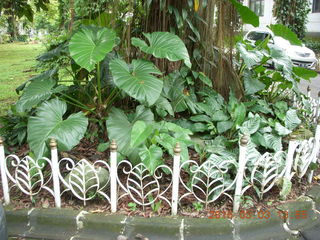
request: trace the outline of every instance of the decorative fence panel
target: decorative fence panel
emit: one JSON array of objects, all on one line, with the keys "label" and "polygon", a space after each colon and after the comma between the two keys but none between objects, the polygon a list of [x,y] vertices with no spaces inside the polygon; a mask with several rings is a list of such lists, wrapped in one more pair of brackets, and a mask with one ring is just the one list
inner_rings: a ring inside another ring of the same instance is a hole
[{"label": "decorative fence panel", "polygon": [[[56,142],[53,138],[50,142],[51,152],[51,159],[43,158],[36,161],[28,156],[21,159],[15,155],[5,156],[3,141],[0,137],[0,169],[4,200],[6,204],[10,204],[10,191],[14,186],[30,197],[37,195],[42,191],[48,191],[54,199],[56,208],[61,208],[61,196],[68,192],[83,202],[84,206],[98,194],[111,205],[111,212],[117,212],[118,201],[124,197],[128,197],[137,204],[143,207],[148,206],[159,200],[163,200],[170,206],[172,215],[176,215],[180,204],[186,197],[190,196],[207,206],[224,195],[230,198],[233,202],[233,212],[239,212],[241,197],[249,188],[254,188],[258,192],[258,196],[261,200],[266,192],[271,190],[280,178],[290,181],[294,174],[301,179],[308,173],[308,182],[312,181],[313,171],[309,168],[312,163],[316,163],[320,147],[320,125],[317,124],[315,136],[307,140],[290,139],[288,152],[264,153],[249,169],[247,155],[249,136],[243,136],[240,140],[239,155],[238,162],[232,161],[226,157],[219,161],[206,161],[201,164],[192,160],[181,162],[180,154],[181,150],[178,142],[174,149],[174,157],[172,166],[166,165],[158,166],[154,172],[150,173],[147,167],[142,163],[134,166],[128,160],[117,161],[117,146],[114,140],[110,146],[110,161],[98,160],[92,163],[84,159],[77,162],[69,158],[59,159]],[[318,118],[318,102],[312,101],[315,109],[312,113],[312,121]],[[236,173],[231,180],[225,179],[231,168],[236,169]],[[47,171],[42,171],[45,165]]]},{"label": "decorative fence panel", "polygon": [[[294,173],[300,178],[306,175],[309,165],[317,161],[317,155],[319,151],[320,127],[318,124],[316,136],[308,140],[299,141],[295,140],[290,141],[288,152],[266,153],[255,162],[249,176],[245,173],[247,161],[246,157],[247,145],[249,138],[245,136],[240,140],[240,147],[239,160],[236,164],[228,159],[224,159],[218,163],[207,161],[201,164],[191,160],[181,163],[180,158],[180,148],[178,143],[175,148],[173,166],[160,165],[152,175],[143,163],[133,166],[127,159],[117,163],[117,151],[116,142],[111,142],[110,161],[100,160],[91,163],[84,159],[76,162],[68,158],[58,159],[57,143],[51,139],[51,159],[45,158],[36,161],[28,156],[21,159],[15,155],[5,156],[4,151],[3,140],[0,141],[0,165],[2,185],[5,203],[10,204],[10,191],[14,186],[27,195],[34,196],[43,191],[47,191],[54,197],[56,207],[61,208],[61,196],[67,192],[69,192],[85,204],[99,194],[111,205],[111,211],[116,213],[118,200],[126,196],[142,207],[148,206],[159,200],[165,201],[171,208],[173,216],[177,214],[179,203],[186,197],[190,195],[206,206],[225,195],[234,201],[234,212],[238,212],[240,205],[240,200],[245,191],[252,187],[259,189],[258,198],[262,199],[264,194],[272,188],[278,179],[284,177],[290,181]],[[224,179],[231,165],[237,169],[237,173],[231,182]],[[185,183],[181,176],[182,171],[188,172],[188,183]],[[41,171],[46,162],[51,171]],[[308,181],[312,180],[313,171],[309,171]],[[160,181],[166,176],[167,180],[165,186]],[[184,195],[179,195],[180,189],[184,188]],[[251,184],[243,185],[245,179]],[[188,166],[189,172],[183,169]]]}]

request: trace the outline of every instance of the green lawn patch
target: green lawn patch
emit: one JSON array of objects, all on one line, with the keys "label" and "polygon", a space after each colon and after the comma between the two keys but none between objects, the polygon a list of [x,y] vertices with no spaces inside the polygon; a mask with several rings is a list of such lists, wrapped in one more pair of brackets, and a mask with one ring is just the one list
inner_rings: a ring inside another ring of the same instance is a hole
[{"label": "green lawn patch", "polygon": [[16,87],[37,73],[35,68],[36,62],[35,58],[44,50],[44,46],[41,44],[13,43],[9,44],[0,44],[0,115],[5,114],[7,109],[9,109],[10,105],[16,101],[18,97],[15,91]]}]

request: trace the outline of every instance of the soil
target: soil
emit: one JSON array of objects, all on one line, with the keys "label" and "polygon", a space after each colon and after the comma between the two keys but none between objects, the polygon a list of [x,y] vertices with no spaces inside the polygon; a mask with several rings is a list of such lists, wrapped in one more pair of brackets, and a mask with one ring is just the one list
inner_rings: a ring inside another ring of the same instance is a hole
[{"label": "soil", "polygon": [[[216,201],[206,206],[201,205],[195,206],[198,201],[193,196],[189,195],[182,200],[179,207],[178,215],[199,218],[206,218],[212,215],[212,211],[227,212],[231,212],[233,207],[232,199],[225,195],[220,196]],[[145,217],[160,216],[171,216],[171,207],[163,200],[159,203],[154,205],[159,205],[158,208],[154,206],[141,207],[137,205],[129,208],[128,204],[133,202],[128,195],[118,200],[118,209],[117,213],[132,216],[141,216]],[[242,209],[250,210],[256,212],[274,208],[281,203],[286,202],[279,199],[279,195],[280,189],[275,185],[270,191],[265,194],[262,200],[260,200],[252,187],[245,192],[245,201],[242,202]],[[16,209],[29,208],[33,207],[42,208],[54,208],[54,197],[47,191],[43,190],[38,194],[31,198],[27,195],[23,194],[18,188],[13,187],[10,194],[12,206]],[[110,213],[110,205],[101,195],[97,194],[93,200],[87,201],[86,205],[68,192],[62,194],[62,207],[78,210],[84,210],[93,213]],[[86,159],[91,162],[102,159],[109,159],[109,152],[96,152],[97,142],[91,142],[87,140],[83,140],[74,150],[67,152],[60,152],[61,157],[68,157],[79,160]],[[291,201],[296,199],[301,196],[304,196],[311,186],[307,181],[305,177],[301,180],[294,177],[292,181],[292,189],[286,201]],[[27,146],[19,147],[20,151],[15,153],[20,157],[28,154],[29,150]],[[318,168],[314,175],[313,184],[320,184],[320,169]],[[164,181],[160,184],[165,188],[170,182],[170,176],[164,176]],[[187,182],[188,174],[184,172],[180,176],[186,184]],[[187,192],[181,185],[179,191],[179,197]],[[191,153],[192,160],[199,161],[196,153]],[[169,156],[166,161],[167,166],[172,166],[172,161]],[[0,184],[0,199],[3,199],[2,187]],[[169,189],[164,196],[170,197],[171,193]],[[8,148],[8,152],[13,152],[15,148]],[[123,173],[119,170],[119,180]],[[125,192],[119,190],[119,196]],[[47,185],[51,188],[53,186]]]}]

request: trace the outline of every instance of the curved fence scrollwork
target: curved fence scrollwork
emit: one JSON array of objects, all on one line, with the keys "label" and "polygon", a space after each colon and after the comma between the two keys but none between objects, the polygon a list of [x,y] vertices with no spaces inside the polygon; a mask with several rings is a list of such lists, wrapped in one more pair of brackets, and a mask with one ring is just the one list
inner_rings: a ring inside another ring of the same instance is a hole
[{"label": "curved fence scrollwork", "polygon": [[[308,181],[312,181],[313,171],[309,171],[311,164],[316,162],[320,146],[320,125],[317,125],[315,137],[303,141],[291,140],[287,152],[265,153],[253,162],[247,163],[247,149],[250,138],[245,136],[241,138],[238,159],[221,156],[217,158],[210,158],[201,164],[193,160],[181,162],[180,154],[181,150],[178,144],[174,148],[173,166],[165,165],[159,165],[152,174],[144,163],[133,165],[127,159],[117,163],[117,148],[114,141],[111,145],[109,161],[103,160],[97,160],[93,162],[83,159],[77,162],[69,158],[58,159],[57,143],[51,140],[51,159],[45,158],[35,160],[28,156],[21,159],[15,155],[5,156],[3,142],[0,137],[0,169],[2,186],[5,204],[10,204],[10,193],[14,187],[32,198],[44,190],[49,192],[54,198],[56,207],[61,207],[62,195],[68,193],[82,201],[84,205],[98,195],[110,204],[112,212],[116,212],[119,200],[127,198],[144,208],[153,204],[157,201],[162,200],[171,208],[172,214],[176,215],[180,204],[191,198],[207,206],[223,196],[229,197],[234,203],[234,212],[238,212],[242,195],[250,188],[254,188],[260,199],[275,186],[279,178],[291,179],[294,174],[301,179],[309,170]],[[235,175],[230,169],[237,169]]]}]

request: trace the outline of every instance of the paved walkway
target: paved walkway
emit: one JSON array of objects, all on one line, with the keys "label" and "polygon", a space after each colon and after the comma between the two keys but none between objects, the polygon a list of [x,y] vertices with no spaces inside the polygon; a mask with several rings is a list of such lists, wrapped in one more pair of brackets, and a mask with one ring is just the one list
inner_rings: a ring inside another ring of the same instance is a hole
[{"label": "paved walkway", "polygon": [[311,97],[316,98],[317,98],[318,93],[320,90],[320,75],[319,73],[317,77],[312,79],[311,82],[304,80],[301,81],[299,87],[302,92],[306,93],[307,91],[307,87],[310,86],[311,90]]}]

